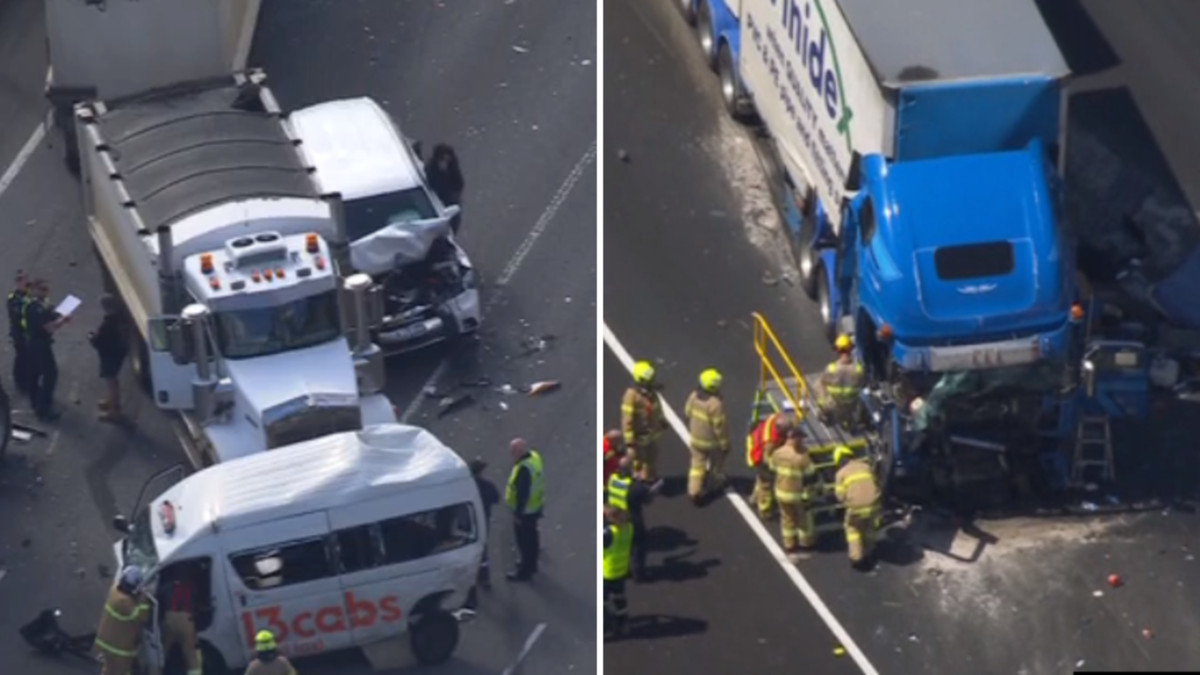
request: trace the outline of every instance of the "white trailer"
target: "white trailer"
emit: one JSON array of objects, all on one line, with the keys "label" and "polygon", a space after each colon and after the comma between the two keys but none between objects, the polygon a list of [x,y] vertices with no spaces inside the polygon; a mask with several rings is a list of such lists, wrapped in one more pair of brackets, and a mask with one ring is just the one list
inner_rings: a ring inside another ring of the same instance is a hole
[{"label": "white trailer", "polygon": [[[392,406],[380,392],[384,381],[381,352],[368,337],[370,280],[362,274],[345,281],[355,306],[343,317],[339,270],[351,270],[340,195],[320,195],[261,71],[189,83],[121,99],[78,104],[76,114],[88,228],[106,275],[107,289],[122,298],[138,334],[132,351],[135,370],[141,373],[159,407],[181,413],[194,463],[218,462],[329,434],[396,421]],[[352,323],[356,339],[353,350],[345,335]]]}]

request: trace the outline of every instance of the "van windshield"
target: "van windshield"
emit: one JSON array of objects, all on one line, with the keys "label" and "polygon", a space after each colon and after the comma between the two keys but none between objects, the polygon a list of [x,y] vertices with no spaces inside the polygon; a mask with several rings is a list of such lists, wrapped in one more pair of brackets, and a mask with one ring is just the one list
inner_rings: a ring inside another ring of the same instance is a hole
[{"label": "van windshield", "polygon": [[124,540],[122,551],[125,565],[134,564],[145,570],[151,569],[158,563],[158,556],[154,540],[150,517],[150,504],[145,504],[134,519],[130,533]]},{"label": "van windshield", "polygon": [[347,236],[350,242],[354,242],[378,231],[391,223],[433,219],[437,217],[438,213],[424,188],[419,186],[414,188],[346,201],[344,203],[346,218]]}]

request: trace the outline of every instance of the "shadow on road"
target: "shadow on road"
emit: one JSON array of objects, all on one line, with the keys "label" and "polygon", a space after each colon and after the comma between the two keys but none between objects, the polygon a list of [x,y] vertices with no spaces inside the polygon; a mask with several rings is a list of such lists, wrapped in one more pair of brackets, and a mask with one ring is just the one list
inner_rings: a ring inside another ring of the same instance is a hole
[{"label": "shadow on road", "polygon": [[648,581],[655,582],[672,582],[676,583],[692,581],[706,577],[710,569],[721,564],[717,558],[710,558],[699,561],[691,560],[697,553],[695,549],[675,555],[667,556],[659,565],[647,567]]},{"label": "shadow on road", "polygon": [[687,546],[693,546],[697,544],[687,533],[674,527],[660,525],[649,527],[646,532],[646,550],[650,553],[668,553]]},{"label": "shadow on road", "polygon": [[1120,59],[1082,5],[1081,0],[1034,0],[1073,73],[1078,76],[1095,73],[1114,67],[1120,63]]},{"label": "shadow on road", "polygon": [[634,640],[653,640],[698,634],[706,632],[709,623],[703,620],[657,614],[650,615],[630,615],[627,634],[621,639],[625,641]]}]

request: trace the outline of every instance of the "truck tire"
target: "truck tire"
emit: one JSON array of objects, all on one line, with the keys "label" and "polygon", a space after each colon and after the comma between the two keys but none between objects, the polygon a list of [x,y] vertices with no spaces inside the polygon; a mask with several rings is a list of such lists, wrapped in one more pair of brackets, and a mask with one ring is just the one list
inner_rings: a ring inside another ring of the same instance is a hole
[{"label": "truck tire", "polygon": [[717,41],[711,11],[707,0],[698,0],[698,11],[694,30],[706,65],[712,70],[716,70],[717,60]]},{"label": "truck tire", "polygon": [[696,20],[696,0],[676,0],[677,7],[679,8],[681,14],[688,25],[694,25]]},{"label": "truck tire", "polygon": [[448,612],[438,609],[420,615],[409,627],[411,649],[415,658],[421,665],[435,665],[447,661],[455,651],[459,640],[459,628],[457,620]]},{"label": "truck tire", "polygon": [[818,260],[815,267],[816,299],[821,317],[823,330],[828,341],[832,345],[836,339],[837,333],[837,318],[834,314],[833,300],[827,272],[823,261]]},{"label": "truck tire", "polygon": [[799,237],[796,249],[799,274],[799,280],[801,288],[810,299],[817,300],[817,276],[816,272],[819,260],[814,244],[816,233],[816,214],[801,214],[802,219]]},{"label": "truck tire", "polygon": [[727,43],[723,42],[718,48],[717,63],[717,72],[719,80],[722,99],[727,112],[733,120],[742,121],[745,117],[741,103],[744,98],[742,90],[735,67],[731,49]]}]

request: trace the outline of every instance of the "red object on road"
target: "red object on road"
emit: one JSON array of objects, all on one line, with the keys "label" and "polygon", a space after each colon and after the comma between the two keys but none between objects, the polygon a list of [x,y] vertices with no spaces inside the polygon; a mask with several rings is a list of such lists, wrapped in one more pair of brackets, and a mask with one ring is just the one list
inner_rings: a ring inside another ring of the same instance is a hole
[{"label": "red object on road", "polygon": [[1114,573],[1109,575],[1108,580],[1109,583],[1112,588],[1116,588],[1123,585],[1123,581],[1119,574]]}]

